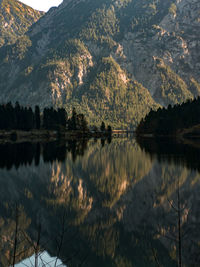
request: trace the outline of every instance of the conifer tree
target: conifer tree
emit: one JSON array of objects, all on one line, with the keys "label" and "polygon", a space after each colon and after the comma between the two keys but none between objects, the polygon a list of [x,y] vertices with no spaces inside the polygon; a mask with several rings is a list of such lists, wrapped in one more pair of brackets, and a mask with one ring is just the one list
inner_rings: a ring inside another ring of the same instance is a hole
[{"label": "conifer tree", "polygon": [[35,108],[35,125],[36,129],[40,129],[41,122],[40,113],[40,109],[38,105],[36,105]]},{"label": "conifer tree", "polygon": [[105,124],[102,120],[102,123],[100,129],[103,133],[104,132],[106,127],[105,128]]}]

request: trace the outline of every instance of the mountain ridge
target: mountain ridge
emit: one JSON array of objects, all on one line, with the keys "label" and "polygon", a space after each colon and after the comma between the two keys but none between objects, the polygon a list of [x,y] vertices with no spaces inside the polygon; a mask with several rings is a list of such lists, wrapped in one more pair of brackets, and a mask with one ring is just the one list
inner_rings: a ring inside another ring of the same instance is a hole
[{"label": "mountain ridge", "polygon": [[47,105],[64,106],[69,112],[73,106],[86,115],[92,123],[100,123],[102,119],[116,127],[135,127],[151,108],[155,109],[159,107],[183,102],[200,95],[200,81],[198,73],[199,44],[198,37],[198,31],[200,24],[198,12],[200,8],[197,0],[190,2],[186,0],[178,1],[169,0],[165,1],[161,0],[147,2],[129,0],[125,1],[103,0],[96,2],[90,0],[84,1],[74,1],[66,0],[57,8],[53,8],[35,24],[30,28],[20,45],[15,44],[4,51],[0,50],[0,57],[5,64],[1,64],[0,69],[4,75],[0,75],[0,82],[6,77],[11,78],[9,83],[2,83],[0,87],[2,94],[0,101],[5,100],[19,101],[23,104],[33,105],[37,103],[42,107]]},{"label": "mountain ridge", "polygon": [[22,36],[34,22],[35,22],[45,13],[43,12],[34,10],[34,9],[16,0],[1,0],[0,3],[0,47],[4,45],[11,44],[15,42],[19,36]]}]

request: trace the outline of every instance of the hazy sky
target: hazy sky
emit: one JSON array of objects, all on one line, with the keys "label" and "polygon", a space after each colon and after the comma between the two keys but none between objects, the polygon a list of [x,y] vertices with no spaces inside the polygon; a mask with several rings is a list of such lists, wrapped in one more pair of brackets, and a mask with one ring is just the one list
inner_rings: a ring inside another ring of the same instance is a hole
[{"label": "hazy sky", "polygon": [[43,11],[48,11],[49,8],[53,6],[57,6],[63,1],[61,0],[18,0],[34,8],[35,9]]}]

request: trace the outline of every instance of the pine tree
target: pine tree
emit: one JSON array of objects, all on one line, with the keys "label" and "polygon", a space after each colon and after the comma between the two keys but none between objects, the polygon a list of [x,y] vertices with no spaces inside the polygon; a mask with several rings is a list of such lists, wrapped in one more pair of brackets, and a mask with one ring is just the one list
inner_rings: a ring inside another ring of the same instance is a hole
[{"label": "pine tree", "polygon": [[102,123],[100,129],[102,132],[105,132],[105,127],[106,129],[105,124],[102,120]]},{"label": "pine tree", "polygon": [[40,109],[38,105],[36,106],[35,107],[35,125],[36,129],[40,129],[41,123],[40,113]]},{"label": "pine tree", "polygon": [[112,133],[112,129],[110,125],[108,125],[107,130],[107,131],[110,135]]}]

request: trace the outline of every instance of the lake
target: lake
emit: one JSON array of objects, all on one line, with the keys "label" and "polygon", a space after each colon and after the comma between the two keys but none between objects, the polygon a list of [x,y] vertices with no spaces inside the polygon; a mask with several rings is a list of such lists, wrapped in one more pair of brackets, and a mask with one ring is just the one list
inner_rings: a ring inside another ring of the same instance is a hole
[{"label": "lake", "polygon": [[0,266],[56,266],[105,266],[127,267],[180,266],[200,266],[200,174],[200,149],[192,146],[179,144],[172,140],[165,140],[153,141],[148,139],[137,142],[134,138],[115,138],[111,140],[73,140],[65,142],[6,144],[0,144],[0,227]]}]

